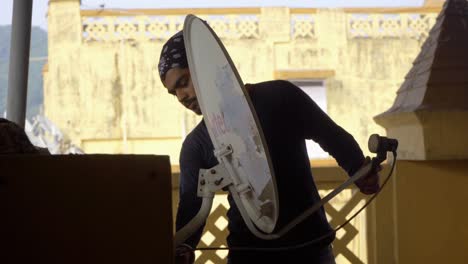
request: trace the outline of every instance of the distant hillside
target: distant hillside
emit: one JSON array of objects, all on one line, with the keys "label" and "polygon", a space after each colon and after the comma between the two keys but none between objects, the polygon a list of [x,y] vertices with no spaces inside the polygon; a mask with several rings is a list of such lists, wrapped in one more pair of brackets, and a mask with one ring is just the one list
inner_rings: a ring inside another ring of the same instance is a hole
[{"label": "distant hillside", "polygon": [[[38,27],[33,27],[31,33],[31,43],[30,56],[32,59],[29,63],[28,90],[27,111],[27,117],[31,117],[39,113],[43,103],[43,88],[42,69],[47,60],[38,58],[47,57],[47,32]],[[10,47],[11,26],[0,26],[0,116],[2,116],[6,108],[7,93],[8,87],[8,74]]]}]

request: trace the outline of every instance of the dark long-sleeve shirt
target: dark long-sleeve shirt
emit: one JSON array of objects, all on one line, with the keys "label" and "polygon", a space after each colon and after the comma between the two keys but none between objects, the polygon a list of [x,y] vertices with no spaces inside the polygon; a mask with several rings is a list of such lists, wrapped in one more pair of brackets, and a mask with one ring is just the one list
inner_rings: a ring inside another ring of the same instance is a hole
[{"label": "dark long-sleeve shirt", "polygon": [[[352,136],[339,126],[322,111],[313,100],[298,87],[287,81],[270,81],[251,85],[249,92],[250,97],[258,117],[268,148],[276,177],[279,203],[279,215],[276,231],[287,224],[309,207],[320,200],[316,185],[313,180],[305,143],[305,139],[312,139],[337,160],[338,164],[351,175],[362,165],[364,158],[362,151]],[[218,164],[213,152],[213,146],[205,124],[202,120],[187,137],[183,144],[180,157],[180,199],[176,221],[176,229],[179,230],[195,216],[201,206],[201,199],[197,197],[198,173],[200,168],[208,169]],[[247,228],[231,196],[229,195],[230,208],[228,212],[229,223],[228,227],[230,233],[227,240],[229,246],[271,247],[284,246],[289,246],[308,241],[332,231],[328,223],[323,207],[280,239],[269,241],[262,240],[254,236]],[[200,230],[185,242],[194,247],[198,244],[202,230]],[[334,239],[334,234],[319,244],[328,245]]]}]

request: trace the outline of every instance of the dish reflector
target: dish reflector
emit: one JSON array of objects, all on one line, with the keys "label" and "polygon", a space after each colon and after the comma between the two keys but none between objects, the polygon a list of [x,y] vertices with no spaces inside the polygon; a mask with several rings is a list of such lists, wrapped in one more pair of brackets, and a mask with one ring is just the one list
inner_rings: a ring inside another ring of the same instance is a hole
[{"label": "dish reflector", "polygon": [[267,146],[257,117],[248,94],[238,73],[224,46],[211,28],[205,22],[193,15],[188,15],[185,20],[183,33],[190,71],[192,80],[200,107],[219,162],[225,165],[241,198],[241,202],[236,205],[245,208],[250,218],[262,232],[270,233],[274,230],[278,216],[278,204],[276,184]]}]

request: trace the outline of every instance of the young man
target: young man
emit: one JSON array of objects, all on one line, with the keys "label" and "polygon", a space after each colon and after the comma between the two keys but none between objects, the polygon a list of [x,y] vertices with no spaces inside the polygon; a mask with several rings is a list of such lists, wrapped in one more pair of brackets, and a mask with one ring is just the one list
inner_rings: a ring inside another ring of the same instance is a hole
[{"label": "young man", "polygon": [[[337,160],[338,164],[351,175],[367,162],[353,137],[326,115],[301,89],[289,82],[280,80],[247,85],[247,89],[262,128],[275,172],[279,199],[280,211],[276,231],[287,224],[306,209],[321,200],[312,177],[310,164],[306,149],[305,139],[312,139]],[[295,227],[287,234],[276,240],[263,240],[256,237],[248,230],[230,194],[228,198],[230,205],[227,243],[229,247],[246,247],[252,250],[230,250],[228,257],[230,263],[334,263],[334,256],[330,245],[334,238],[334,233],[327,220],[323,208]],[[214,148],[203,119],[186,138],[183,144],[180,157],[180,198],[176,220],[176,230],[180,229],[195,216],[201,205],[201,199],[197,197],[198,175],[200,168],[206,169],[215,166],[218,162],[213,152]],[[180,103],[198,115],[202,114],[197,99],[188,67],[182,32],[178,32],[166,42],[162,51],[159,64],[159,72],[162,82],[169,93],[174,95]],[[375,193],[379,187],[377,173],[373,173],[356,183],[364,194]],[[202,228],[184,242],[193,248],[197,246],[202,233]],[[326,234],[331,234],[318,242],[305,247],[291,248]],[[290,248],[286,250],[264,251],[254,250],[260,248],[280,248]]]}]

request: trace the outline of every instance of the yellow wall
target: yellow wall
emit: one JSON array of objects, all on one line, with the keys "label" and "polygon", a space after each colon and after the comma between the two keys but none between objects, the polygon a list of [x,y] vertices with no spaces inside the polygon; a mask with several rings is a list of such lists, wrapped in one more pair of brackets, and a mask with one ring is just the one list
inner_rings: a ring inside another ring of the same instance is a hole
[{"label": "yellow wall", "polygon": [[[163,42],[167,37],[154,39],[134,38],[115,39],[120,34],[131,34],[131,31],[117,33],[100,30],[91,31],[83,27],[91,17],[104,21],[116,19],[118,14],[80,11],[79,1],[58,1],[50,3],[48,15],[49,51],[48,68],[44,75],[44,101],[45,114],[69,136],[73,143],[79,145],[87,152],[139,153],[148,153],[149,147],[156,146],[154,153],[171,155],[171,162],[177,164],[181,141],[200,119],[182,108],[173,97],[167,94],[160,81],[156,67]],[[243,34],[237,37],[223,37],[223,41],[245,82],[250,83],[273,79],[278,72],[302,72],[304,78],[324,78],[327,88],[328,112],[333,119],[355,136],[358,142],[366,152],[367,137],[373,133],[384,133],[383,129],[373,122],[372,117],[390,107],[396,91],[420,48],[420,39],[400,33],[397,37],[374,32],[368,37],[355,37],[352,32],[352,11],[338,10],[271,8],[251,9],[219,10],[213,9],[199,10],[201,16],[208,12],[238,18],[243,11],[258,18],[258,23],[244,24],[236,30]],[[155,32],[160,36],[174,33],[180,22],[174,22],[183,17],[184,12],[197,12],[197,10],[164,10],[147,10],[148,15],[158,15],[169,20],[168,31]],[[148,139],[148,145],[144,147],[117,146],[118,142],[124,145],[124,138]],[[134,10],[136,24],[141,24],[146,18],[145,10]],[[212,21],[213,28],[220,33],[224,33],[218,21]],[[302,24],[296,22],[304,15],[309,22]],[[165,138],[179,138],[178,142],[166,143]],[[100,40],[92,39],[89,35],[105,36]],[[280,78],[292,78],[297,75],[282,74]],[[296,28],[291,27],[293,19],[297,25],[304,25]],[[317,77],[316,72],[332,73]],[[399,14],[398,9],[384,11]],[[104,39],[110,34],[114,39]],[[363,10],[368,14],[374,10]],[[129,26],[135,25],[121,20]],[[153,144],[161,138],[161,143]]]},{"label": "yellow wall", "polygon": [[465,203],[468,199],[468,160],[454,160],[450,161],[398,161],[393,179],[379,197],[375,206],[376,210],[376,233],[374,238],[376,242],[376,263],[464,263],[468,257],[468,211]]},{"label": "yellow wall", "polygon": [[396,201],[398,211],[397,216],[398,245],[399,258],[402,263],[460,263],[468,260],[468,211],[465,204],[468,199],[468,159],[458,161],[442,161],[414,162],[406,161],[398,165],[396,191],[398,195]]}]

